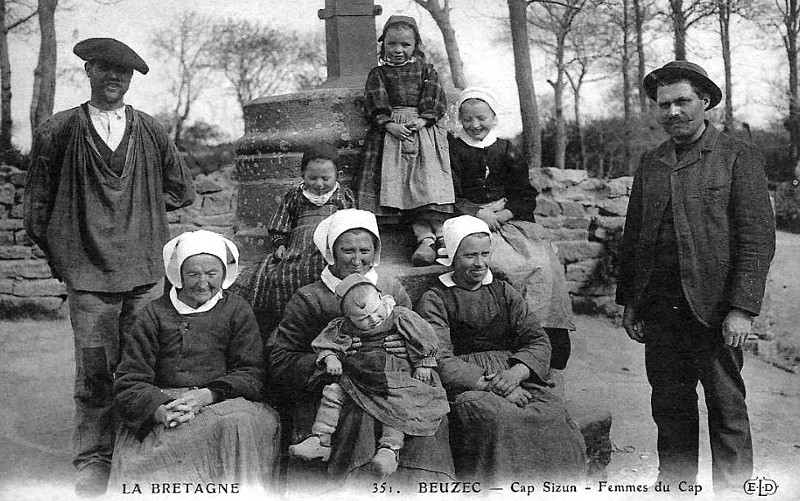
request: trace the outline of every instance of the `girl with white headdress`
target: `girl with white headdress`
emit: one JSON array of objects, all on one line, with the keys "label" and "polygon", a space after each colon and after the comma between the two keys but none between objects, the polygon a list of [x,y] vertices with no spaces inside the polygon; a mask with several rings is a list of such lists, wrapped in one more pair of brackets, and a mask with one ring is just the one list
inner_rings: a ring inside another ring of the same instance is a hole
[{"label": "girl with white headdress", "polygon": [[529,182],[527,164],[510,140],[496,137],[497,114],[500,110],[497,99],[490,90],[478,87],[470,87],[461,92],[457,105],[462,128],[456,136],[449,135],[449,147],[456,199],[456,212],[474,216],[485,222],[493,233],[495,249],[494,271],[508,281],[523,294],[548,334],[553,348],[551,366],[556,369],[565,369],[570,352],[569,330],[575,330],[572,309],[562,265],[543,228],[535,222],[534,212],[538,192]]},{"label": "girl with white headdress", "polygon": [[262,343],[252,309],[245,300],[226,291],[238,274],[238,251],[234,243],[213,232],[200,230],[182,234],[164,245],[163,255],[167,278],[173,285],[169,293],[145,306],[123,337],[121,361],[117,369],[114,389],[122,423],[113,454],[111,479],[116,485],[137,483],[182,482],[200,485],[211,483],[239,483],[243,489],[270,490],[278,471],[279,421],[275,411],[261,402],[264,379]]}]

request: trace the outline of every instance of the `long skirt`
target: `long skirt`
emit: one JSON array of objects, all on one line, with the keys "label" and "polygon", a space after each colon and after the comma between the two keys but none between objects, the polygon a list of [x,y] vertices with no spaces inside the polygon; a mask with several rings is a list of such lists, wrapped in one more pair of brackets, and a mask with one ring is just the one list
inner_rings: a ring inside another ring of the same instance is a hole
[{"label": "long skirt", "polygon": [[240,490],[254,492],[276,492],[275,482],[277,478],[280,429],[278,414],[271,407],[236,397],[205,407],[189,422],[170,429],[158,423],[141,442],[126,427],[122,426],[116,440],[113,456],[109,492],[121,493],[123,483],[129,487],[135,484],[145,485],[176,482],[205,485],[209,483],[231,484],[238,483]]},{"label": "long skirt", "polygon": [[543,327],[560,329],[575,330],[570,296],[567,289],[564,270],[551,243],[545,237],[543,228],[539,224],[518,220],[511,220],[501,225],[500,232],[493,232],[492,272],[505,279],[521,293]]},{"label": "long skirt", "polygon": [[[366,136],[362,158],[363,162],[359,184],[358,201],[359,208],[371,211],[380,216],[395,215],[400,210],[427,208],[444,212],[452,212],[450,205],[455,202],[446,131],[437,124],[424,127],[410,136],[408,140],[402,141],[380,129],[373,127]],[[402,123],[417,116],[416,108],[393,108],[393,118]]]},{"label": "long skirt", "polygon": [[[491,392],[481,391],[469,391],[459,394],[451,404],[451,443],[457,476],[464,481],[479,481],[494,485],[513,480],[526,481],[580,481],[585,477],[586,447],[578,425],[569,416],[562,399],[549,387],[527,384],[522,386],[533,395],[533,400],[522,408]],[[460,356],[466,361],[480,366],[491,372],[507,369],[511,351],[491,351]]]}]

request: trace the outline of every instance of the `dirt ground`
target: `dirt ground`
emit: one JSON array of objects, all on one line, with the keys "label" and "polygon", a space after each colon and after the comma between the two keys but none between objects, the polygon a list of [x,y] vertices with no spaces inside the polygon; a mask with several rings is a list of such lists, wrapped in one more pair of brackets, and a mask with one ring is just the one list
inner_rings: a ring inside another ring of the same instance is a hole
[{"label": "dirt ground", "polygon": [[[45,322],[24,321],[0,323],[0,391],[4,405],[0,406],[0,501],[78,500],[72,491],[71,438],[74,408],[71,396],[74,373],[74,358],[69,321]],[[610,411],[613,417],[612,440],[615,448],[606,480],[611,484],[652,485],[656,478],[655,427],[649,414],[649,388],[645,377],[642,346],[629,340],[623,330],[604,318],[578,317],[579,330],[573,335],[573,354],[565,375],[567,396]],[[783,370],[748,353],[744,370],[755,450],[755,476],[774,480],[778,487],[777,494],[768,497],[744,496],[739,499],[800,500],[800,376]],[[775,333],[786,342],[800,338],[800,309],[797,302],[800,297],[800,235],[781,234],[771,285],[771,317]],[[589,490],[578,494],[557,494],[547,498],[538,487],[530,499],[593,499],[607,500],[670,499],[664,495],[599,494],[595,481],[588,485]],[[707,431],[703,428],[701,440],[701,468],[698,482],[704,489],[697,495],[683,495],[682,499],[713,499]],[[141,495],[117,495],[116,499],[148,499]],[[700,390],[701,414],[706,415]],[[507,488],[500,497],[513,497]],[[447,497],[486,497],[466,494]],[[176,499],[161,494],[156,499]],[[213,496],[201,499],[221,499]]]},{"label": "dirt ground", "polygon": [[777,236],[777,250],[771,266],[767,289],[768,293],[767,308],[759,322],[768,325],[768,330],[775,338],[778,355],[783,363],[790,367],[800,368],[800,234],[778,231]]}]

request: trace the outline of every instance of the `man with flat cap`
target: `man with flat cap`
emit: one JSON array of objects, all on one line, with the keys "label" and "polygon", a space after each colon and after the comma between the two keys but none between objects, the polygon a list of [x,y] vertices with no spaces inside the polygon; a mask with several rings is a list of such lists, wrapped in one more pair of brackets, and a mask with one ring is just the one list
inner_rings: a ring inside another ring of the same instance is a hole
[{"label": "man with flat cap", "polygon": [[74,464],[78,470],[75,491],[82,495],[102,494],[106,488],[117,423],[113,403],[113,372],[118,362],[120,332],[128,327],[139,308],[163,293],[162,246],[170,239],[166,211],[192,204],[195,193],[190,173],[167,132],[150,116],[123,103],[134,69],[146,75],[149,66],[127,45],[108,37],[83,40],[74,46],[74,53],[86,62],[84,66],[92,92],[89,102],[54,115],[39,127],[33,140],[25,197],[25,229],[46,255],[54,276],[66,282],[75,347],[76,371],[74,399],[76,404],[75,453]]},{"label": "man with flat cap", "polygon": [[651,412],[658,429],[659,481],[671,484],[673,493],[680,482],[695,483],[698,469],[699,423],[696,388],[699,380],[704,389],[711,446],[714,492],[739,491],[753,472],[752,442],[741,369],[743,364],[742,346],[761,307],[767,274],[775,246],[775,225],[767,188],[763,155],[752,146],[721,132],[705,119],[705,112],[720,103],[722,92],[701,66],[685,61],[673,61],[645,76],[642,88],[657,105],[657,119],[671,138],[643,155],[634,179],[622,241],[616,301],[624,306],[623,325],[630,338],[645,345],[645,368],[652,389]]}]

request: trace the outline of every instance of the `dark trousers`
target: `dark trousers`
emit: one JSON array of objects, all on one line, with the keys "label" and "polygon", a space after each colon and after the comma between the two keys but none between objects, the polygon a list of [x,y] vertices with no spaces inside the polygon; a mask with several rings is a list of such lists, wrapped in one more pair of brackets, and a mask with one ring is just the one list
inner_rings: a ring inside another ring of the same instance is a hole
[{"label": "dark trousers", "polygon": [[73,328],[76,366],[74,398],[76,407],[74,439],[75,455],[73,465],[80,470],[92,463],[102,463],[110,466],[118,421],[114,407],[113,380],[120,353],[120,337],[122,332],[130,327],[136,314],[147,303],[161,296],[164,290],[163,282],[139,286],[130,291],[117,293],[84,291],[67,288],[71,323]]},{"label": "dark trousers", "polygon": [[658,429],[659,479],[666,482],[695,481],[698,469],[699,421],[696,387],[699,380],[703,386],[708,414],[708,422],[712,456],[712,476],[715,491],[740,486],[751,476],[753,460],[752,443],[748,414],[745,399],[745,387],[741,375],[743,356],[741,347],[733,348],[724,343],[720,328],[707,328],[696,320],[685,301],[658,300],[644,309],[645,363],[648,380],[652,388],[651,404],[653,417]]}]

